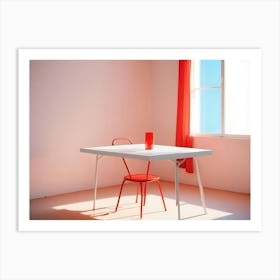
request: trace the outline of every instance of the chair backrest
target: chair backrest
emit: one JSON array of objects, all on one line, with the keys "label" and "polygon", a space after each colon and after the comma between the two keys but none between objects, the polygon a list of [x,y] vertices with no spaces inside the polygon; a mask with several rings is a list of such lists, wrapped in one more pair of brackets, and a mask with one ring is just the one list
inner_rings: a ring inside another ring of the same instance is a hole
[{"label": "chair backrest", "polygon": [[128,138],[118,137],[120,138],[114,138],[112,141],[112,145],[132,144],[132,141]]},{"label": "chair backrest", "polygon": [[[114,138],[112,141],[112,145],[122,145],[133,144],[133,143],[129,138],[119,137],[118,138]],[[125,165],[127,171],[129,175],[130,176],[131,176],[131,172],[130,171],[127,163],[125,159],[126,158],[122,158],[123,161]],[[146,172],[146,173],[147,179],[149,174],[150,168],[150,161],[148,161]]]},{"label": "chair backrest", "polygon": [[[122,145],[133,144],[133,143],[130,139],[122,137],[118,137],[120,138],[114,138],[112,141],[112,145]],[[122,158],[123,161],[125,165],[127,171],[129,175],[130,176],[131,176],[131,172],[130,171],[127,163],[125,159],[126,158]]]}]

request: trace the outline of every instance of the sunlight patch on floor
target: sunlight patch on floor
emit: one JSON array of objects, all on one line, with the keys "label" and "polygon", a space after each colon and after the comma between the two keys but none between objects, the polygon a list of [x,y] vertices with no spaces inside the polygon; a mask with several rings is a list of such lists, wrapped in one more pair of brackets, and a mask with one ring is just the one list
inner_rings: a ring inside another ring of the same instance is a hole
[{"label": "sunlight patch on floor", "polygon": [[[52,207],[56,210],[79,211],[83,215],[99,220],[113,220],[117,219],[126,220],[131,220],[140,219],[140,195],[138,199],[138,203],[136,203],[136,195],[129,195],[125,196],[122,196],[120,202],[117,212],[115,212],[116,203],[112,203],[112,198],[103,198],[96,201],[96,209],[92,211],[93,201],[86,201],[61,205]],[[170,198],[165,198],[167,209],[167,211],[164,211],[163,205],[160,197],[155,195],[149,195],[146,199],[146,204],[143,208],[143,215],[142,219],[148,220],[151,219],[155,220],[160,219],[177,219],[178,211],[176,205],[175,200]],[[213,219],[219,219],[233,214],[231,213],[209,208],[207,208],[207,214],[204,214],[204,210],[200,205],[196,205],[183,202],[185,203],[181,203],[181,218],[190,220],[194,219],[198,220]]]}]

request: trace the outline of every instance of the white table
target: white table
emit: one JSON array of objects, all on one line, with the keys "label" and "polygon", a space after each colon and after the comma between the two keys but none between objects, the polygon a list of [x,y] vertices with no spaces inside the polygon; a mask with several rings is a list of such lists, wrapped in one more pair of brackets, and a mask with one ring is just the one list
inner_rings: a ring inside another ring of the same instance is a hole
[{"label": "white table", "polygon": [[[179,183],[178,176],[178,169],[183,162],[188,158],[194,158],[195,165],[196,169],[195,169],[199,186],[201,201],[202,205],[204,209],[204,213],[207,214],[206,209],[204,192],[199,169],[199,165],[197,157],[211,155],[213,151],[209,150],[192,148],[187,148],[171,146],[158,145],[154,145],[154,148],[151,150],[145,150],[145,144],[132,144],[128,145],[124,145],[106,146],[83,148],[80,149],[80,152],[96,154],[96,161],[94,179],[94,189],[93,208],[95,211],[95,206],[97,185],[98,165],[99,159],[103,156],[112,156],[117,157],[132,158],[136,159],[149,161],[164,160],[170,160],[174,162],[175,166],[175,190],[176,200],[178,211],[178,219],[181,220],[180,211]],[[179,162],[178,159],[183,159]]]}]

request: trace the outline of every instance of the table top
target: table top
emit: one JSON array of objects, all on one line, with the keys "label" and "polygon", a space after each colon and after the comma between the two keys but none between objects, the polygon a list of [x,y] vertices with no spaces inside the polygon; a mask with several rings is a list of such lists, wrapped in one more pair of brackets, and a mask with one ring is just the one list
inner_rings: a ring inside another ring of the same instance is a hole
[{"label": "table top", "polygon": [[123,145],[105,146],[82,148],[81,147],[80,152],[102,155],[114,156],[118,157],[133,158],[143,160],[156,160],[173,159],[189,158],[193,157],[210,155],[212,154],[212,150],[201,149],[170,146],[160,145],[154,145],[153,149],[149,150],[145,150],[145,144],[131,144],[127,145]]}]

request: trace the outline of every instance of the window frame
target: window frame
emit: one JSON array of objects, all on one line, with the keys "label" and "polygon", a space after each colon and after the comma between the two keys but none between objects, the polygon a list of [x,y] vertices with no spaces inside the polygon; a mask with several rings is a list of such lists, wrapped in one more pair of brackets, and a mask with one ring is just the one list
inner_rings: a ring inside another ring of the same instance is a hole
[{"label": "window frame", "polygon": [[[198,132],[194,132],[194,134],[191,130],[191,136],[194,137],[215,137],[222,138],[222,137],[234,139],[250,139],[250,134],[227,134],[225,131],[225,61],[224,59],[220,59],[221,63],[221,86],[211,86],[204,88],[197,87],[191,88],[191,94],[193,94],[197,91],[205,90],[210,89],[217,89],[217,88],[221,89],[221,133],[209,133],[205,132],[205,133]],[[191,60],[193,61],[191,62],[196,64],[200,62],[202,60]]]}]

